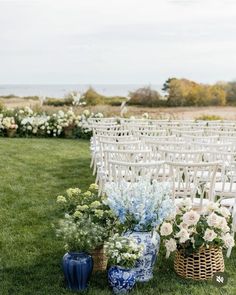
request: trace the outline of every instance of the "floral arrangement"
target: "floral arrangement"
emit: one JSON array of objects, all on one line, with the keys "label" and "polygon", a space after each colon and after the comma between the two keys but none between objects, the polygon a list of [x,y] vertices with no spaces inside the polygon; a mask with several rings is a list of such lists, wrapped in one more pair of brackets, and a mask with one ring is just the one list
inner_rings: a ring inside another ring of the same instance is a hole
[{"label": "floral arrangement", "polygon": [[94,222],[90,219],[80,218],[81,219],[76,219],[72,216],[68,214],[65,214],[65,218],[59,221],[59,226],[56,230],[57,237],[62,238],[65,243],[64,247],[66,251],[70,252],[74,252],[78,251],[87,252],[93,249],[98,245],[101,245],[103,242],[103,238],[106,234],[105,228]]},{"label": "floral arrangement", "polygon": [[[72,237],[68,240],[69,237],[63,229],[68,227],[68,222],[73,225],[77,232],[74,238],[77,244],[80,237],[82,241],[85,236],[93,235],[97,236],[90,239],[93,239],[92,249],[102,246],[109,236],[115,232],[119,228],[119,224],[116,218],[113,213],[108,206],[103,203],[103,197],[98,196],[98,186],[95,184],[91,184],[88,191],[83,192],[78,188],[71,188],[66,191],[66,196],[57,196],[57,203],[59,204],[65,215],[65,219],[60,222],[60,232],[64,234],[64,239],[67,240],[67,244],[71,244],[73,239],[73,235],[69,236]],[[69,230],[72,234],[73,229]]]},{"label": "floral arrangement", "polygon": [[171,190],[168,183],[160,183],[155,180],[151,182],[148,180],[142,179],[136,183],[131,183],[124,181],[120,183],[108,183],[105,187],[105,191],[107,196],[106,203],[111,209],[126,229],[140,231],[149,231],[161,224],[174,210],[173,203],[171,199]]},{"label": "floral arrangement", "polygon": [[109,238],[109,239],[105,244],[105,249],[109,262],[110,265],[118,265],[125,268],[133,268],[135,264],[136,261],[141,257],[143,249],[143,245],[141,244],[138,245],[135,241],[135,240],[130,237],[119,236],[119,234],[116,234]]},{"label": "floral arrangement", "polygon": [[[4,109],[0,115],[0,132],[11,128],[17,129],[17,134],[20,136],[32,136],[55,137],[63,137],[70,136],[82,138],[90,138],[92,134],[88,121],[91,118],[97,118],[99,119],[103,117],[103,113],[92,113],[88,110],[84,110],[82,114],[76,115],[72,108],[66,111],[60,110],[56,113],[51,114],[34,112],[30,107],[24,107],[26,108],[10,110],[12,109]],[[69,128],[73,131],[67,136],[66,132]]]},{"label": "floral arrangement", "polygon": [[3,117],[1,114],[0,117],[0,129],[3,130],[15,130],[19,127],[18,126],[15,121],[15,118],[13,117]]},{"label": "floral arrangement", "polygon": [[218,203],[209,203],[201,213],[199,213],[192,209],[191,201],[183,200],[176,208],[176,212],[167,220],[161,225],[159,230],[166,249],[166,256],[169,257],[170,253],[175,251],[177,249],[182,249],[186,255],[190,255],[192,253],[197,251],[202,247],[208,248],[212,246],[228,248],[234,246],[234,240],[230,233],[231,214],[227,208],[223,207]]}]

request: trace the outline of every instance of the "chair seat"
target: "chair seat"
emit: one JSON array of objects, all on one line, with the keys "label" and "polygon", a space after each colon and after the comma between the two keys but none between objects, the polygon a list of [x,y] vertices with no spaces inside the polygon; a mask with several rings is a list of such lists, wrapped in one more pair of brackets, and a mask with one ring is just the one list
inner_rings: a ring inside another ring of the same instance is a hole
[{"label": "chair seat", "polygon": [[223,184],[222,182],[216,182],[215,185],[215,190],[216,194],[218,191],[219,193],[228,192],[235,193],[236,196],[236,183],[233,183],[231,188],[230,185],[232,185],[228,182],[225,183],[224,186],[224,190],[223,187],[222,188]]},{"label": "chair seat", "polygon": [[220,203],[221,205],[227,207],[231,208],[236,204],[235,199],[236,198],[226,198],[220,201]]},{"label": "chair seat", "polygon": [[[193,207],[199,207],[200,205],[200,198],[193,198]],[[202,199],[202,204],[203,206],[207,206],[209,204],[210,200],[208,199]],[[175,203],[176,205],[180,204],[180,202],[184,200],[184,198],[177,198],[175,199]],[[192,199],[188,197],[186,198],[185,199],[186,200],[190,200]]]}]

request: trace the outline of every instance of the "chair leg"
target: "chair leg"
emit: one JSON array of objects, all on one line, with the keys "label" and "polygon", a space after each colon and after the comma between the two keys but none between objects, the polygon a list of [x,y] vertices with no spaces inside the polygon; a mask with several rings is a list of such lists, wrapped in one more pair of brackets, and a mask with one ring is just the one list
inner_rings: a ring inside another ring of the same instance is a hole
[{"label": "chair leg", "polygon": [[90,168],[92,168],[94,163],[94,155],[92,155],[90,166]]}]

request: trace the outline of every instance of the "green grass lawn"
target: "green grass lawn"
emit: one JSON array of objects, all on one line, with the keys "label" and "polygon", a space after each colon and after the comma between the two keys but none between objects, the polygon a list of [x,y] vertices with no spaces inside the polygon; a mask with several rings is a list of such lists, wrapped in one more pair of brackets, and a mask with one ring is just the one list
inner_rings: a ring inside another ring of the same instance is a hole
[{"label": "green grass lawn", "polygon": [[[61,259],[64,253],[62,242],[56,239],[52,225],[59,217],[55,201],[57,195],[64,193],[67,188],[78,186],[85,189],[94,180],[89,167],[90,159],[88,141],[53,139],[10,139],[0,138],[0,271],[0,295],[34,295],[49,295],[72,294],[65,289],[61,267]],[[222,289],[217,288],[208,283],[197,283],[180,279],[174,273],[172,260],[166,260],[161,253],[155,269],[154,279],[148,283],[142,285],[138,284],[132,294],[140,294],[194,295],[225,294],[236,295],[236,251],[234,250],[230,260],[226,259],[226,270],[230,276],[227,286]],[[104,294],[111,294],[107,285],[106,274],[97,274],[92,277],[90,289],[85,293],[89,295]]]}]

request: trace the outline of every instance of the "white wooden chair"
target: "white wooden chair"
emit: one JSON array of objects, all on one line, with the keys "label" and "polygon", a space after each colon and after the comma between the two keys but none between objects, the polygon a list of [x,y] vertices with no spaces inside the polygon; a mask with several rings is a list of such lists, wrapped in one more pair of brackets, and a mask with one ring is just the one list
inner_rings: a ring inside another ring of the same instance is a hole
[{"label": "white wooden chair", "polygon": [[[216,173],[220,165],[218,162],[204,163],[205,162],[197,163],[185,163],[167,162],[170,170],[170,178],[172,183],[173,193],[173,199],[178,203],[179,199],[185,198],[183,199],[189,198],[192,202],[194,206],[201,209],[204,205],[213,200],[214,196],[214,192],[215,184]],[[196,198],[199,188],[201,191],[200,196]]]}]

